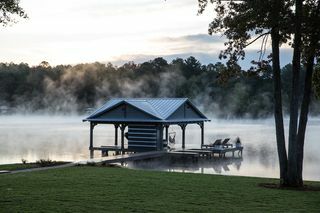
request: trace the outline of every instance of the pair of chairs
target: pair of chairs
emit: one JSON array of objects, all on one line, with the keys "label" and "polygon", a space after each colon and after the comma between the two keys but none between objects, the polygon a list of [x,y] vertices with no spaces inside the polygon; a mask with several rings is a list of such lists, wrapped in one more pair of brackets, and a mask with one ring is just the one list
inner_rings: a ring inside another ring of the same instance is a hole
[{"label": "pair of chairs", "polygon": [[222,147],[223,148],[231,147],[234,145],[232,144],[227,143],[230,141],[230,138],[224,138],[226,139],[221,140],[223,139],[218,139],[214,142],[210,144],[206,145],[203,145],[204,148]]}]

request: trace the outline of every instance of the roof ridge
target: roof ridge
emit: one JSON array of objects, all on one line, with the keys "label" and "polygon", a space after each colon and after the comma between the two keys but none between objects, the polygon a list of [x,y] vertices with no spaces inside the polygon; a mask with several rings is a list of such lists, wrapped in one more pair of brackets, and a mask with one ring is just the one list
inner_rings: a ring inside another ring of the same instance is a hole
[{"label": "roof ridge", "polygon": [[188,101],[188,98],[184,98],[186,99],[181,103],[183,104],[180,104],[180,105],[176,107],[176,109],[171,112],[172,113],[168,115],[164,118],[167,119],[172,115],[178,110],[180,106]]},{"label": "roof ridge", "polygon": [[181,99],[189,99],[187,98],[178,98],[162,97],[158,97],[154,98],[112,98],[109,100],[145,100],[160,99],[169,99],[174,100],[175,98],[175,100],[179,99],[183,100]]},{"label": "roof ridge", "polygon": [[150,104],[150,99],[146,101],[157,113],[159,116],[160,114],[161,119],[165,119],[162,113],[160,112],[159,111],[151,102]]},{"label": "roof ridge", "polygon": [[[191,105],[192,109],[197,114],[196,117],[202,121],[206,121],[208,120],[204,114],[187,98],[112,98],[98,109],[89,115],[84,121],[94,121],[95,119],[99,120],[98,117],[102,114],[107,112],[115,108],[121,104],[125,104],[137,110],[142,112],[146,115],[150,116],[149,118],[145,118],[146,122],[151,119],[153,121],[162,122],[166,122],[170,120],[175,120],[174,117],[169,117],[176,113],[179,108],[180,110],[182,106],[187,103]],[[101,122],[104,119],[106,121],[111,118],[100,118]],[[178,112],[177,116],[183,120]],[[192,115],[189,120],[191,119]]]},{"label": "roof ridge", "polygon": [[[144,109],[141,108],[141,107],[134,105],[127,100],[123,100],[123,101],[131,106],[132,106],[152,116],[162,120],[163,119],[162,116],[157,112],[159,111],[153,110],[154,111],[158,114],[154,115],[154,114],[149,112]],[[141,101],[141,102],[145,102],[149,104],[150,105],[151,105],[151,109],[154,109],[151,104],[149,102],[145,101]]]},{"label": "roof ridge", "polygon": [[163,107],[162,107],[155,103],[150,103],[156,99],[149,99],[149,101],[148,101],[161,116],[163,120],[167,119],[169,117],[184,103],[189,99],[187,98],[172,98],[166,99],[160,98],[157,100],[178,100],[183,102],[179,104],[176,104],[176,105],[170,113],[170,110],[166,109],[167,110],[163,111]]}]

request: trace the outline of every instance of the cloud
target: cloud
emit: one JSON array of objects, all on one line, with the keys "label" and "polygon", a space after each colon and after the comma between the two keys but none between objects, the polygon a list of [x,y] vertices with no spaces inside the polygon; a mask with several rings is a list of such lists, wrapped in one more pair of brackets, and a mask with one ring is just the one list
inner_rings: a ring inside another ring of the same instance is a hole
[{"label": "cloud", "polygon": [[191,35],[187,35],[176,37],[165,37],[154,40],[157,42],[170,42],[174,43],[179,42],[191,42],[201,44],[221,43],[223,42],[223,40],[222,36],[217,35],[213,35],[211,36],[207,34],[195,34]]},{"label": "cloud", "polygon": [[218,35],[211,36],[206,34],[189,34],[191,35],[186,35],[175,37],[163,37],[155,39],[150,42],[152,42],[161,49],[162,47],[164,55],[165,54],[183,54],[191,52],[199,52],[214,53],[218,53],[224,46],[223,44],[224,40]]},{"label": "cloud", "polygon": [[[120,56],[120,57],[110,61],[112,63],[118,66],[120,66],[129,61],[133,61],[136,63],[142,63],[151,60],[158,57],[162,57],[169,62],[177,58],[181,58],[185,59],[191,56],[193,56],[203,64],[207,64],[211,63],[214,64],[218,62],[221,62],[225,63],[227,61],[220,60],[218,56],[219,56],[219,51],[215,52],[206,51],[202,52],[190,52],[173,54],[159,55],[150,55],[142,54],[126,55]],[[257,50],[246,50],[246,56],[245,60],[239,62],[243,69],[248,69],[251,65],[251,60],[258,60],[259,56],[259,53],[257,53]],[[282,67],[289,63],[291,63],[292,59],[292,49],[286,48],[282,48],[280,52],[280,58]],[[270,54],[270,51],[266,53],[264,59]]]}]

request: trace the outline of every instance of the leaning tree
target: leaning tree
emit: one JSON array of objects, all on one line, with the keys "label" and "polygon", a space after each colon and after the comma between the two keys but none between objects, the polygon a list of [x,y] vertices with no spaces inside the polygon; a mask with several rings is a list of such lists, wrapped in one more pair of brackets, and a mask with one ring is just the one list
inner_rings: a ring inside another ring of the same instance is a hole
[{"label": "leaning tree", "polygon": [[[280,184],[283,186],[302,186],[303,153],[305,134],[307,124],[313,73],[315,58],[319,59],[319,45],[320,35],[318,26],[320,22],[319,10],[320,0],[291,0],[287,1],[281,0],[198,0],[200,15],[207,7],[208,3],[212,4],[214,9],[215,17],[209,26],[209,34],[222,33],[229,40],[225,43],[226,49],[220,52],[220,58],[228,59],[227,64],[228,68],[225,75],[229,76],[237,74],[238,61],[245,59],[245,48],[258,41],[261,41],[261,47],[258,61],[254,62],[256,66],[249,70],[255,72],[262,72],[268,63],[272,62],[274,89],[274,111],[276,131],[276,137],[280,171]],[[288,45],[292,47],[293,51],[292,65],[293,63],[290,102],[290,113],[288,147],[288,153],[286,149],[283,115],[281,89],[280,48]],[[306,67],[305,83],[303,91],[299,91],[299,82],[301,63]],[[269,36],[271,39],[271,53],[267,59],[263,57],[266,52]],[[299,101],[299,97],[302,92],[303,96],[302,101]]]}]

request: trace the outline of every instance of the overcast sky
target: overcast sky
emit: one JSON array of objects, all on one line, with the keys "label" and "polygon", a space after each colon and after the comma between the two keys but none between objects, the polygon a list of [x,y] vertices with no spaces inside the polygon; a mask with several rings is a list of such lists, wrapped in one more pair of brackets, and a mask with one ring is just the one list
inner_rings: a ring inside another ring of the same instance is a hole
[{"label": "overcast sky", "polygon": [[[20,21],[16,24],[0,29],[0,61],[17,63],[24,62],[30,65],[36,65],[43,61],[48,61],[51,65],[84,63],[97,61],[102,62],[111,62],[119,65],[127,61],[133,61],[140,62],[152,59],[160,56],[170,60],[177,57],[186,57],[193,55],[203,63],[214,63],[218,61],[218,55],[223,46],[224,39],[220,35],[208,36],[207,32],[208,26],[214,15],[211,9],[198,17],[197,12],[197,0],[89,0],[21,0],[21,5],[29,15],[29,19]],[[253,58],[247,59],[246,63],[257,57],[256,53],[259,45],[250,47],[248,55]],[[289,63],[288,54],[283,54],[283,63]]]}]

